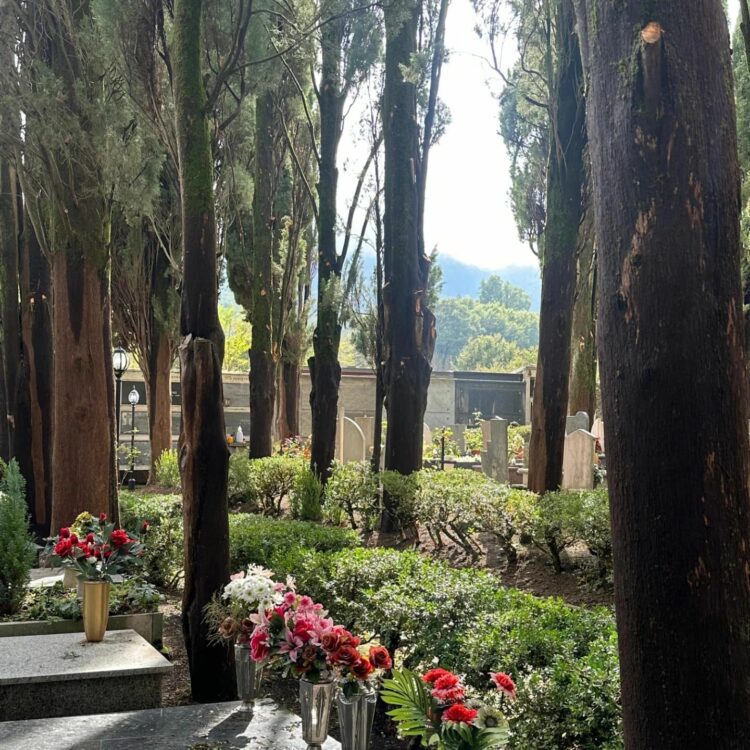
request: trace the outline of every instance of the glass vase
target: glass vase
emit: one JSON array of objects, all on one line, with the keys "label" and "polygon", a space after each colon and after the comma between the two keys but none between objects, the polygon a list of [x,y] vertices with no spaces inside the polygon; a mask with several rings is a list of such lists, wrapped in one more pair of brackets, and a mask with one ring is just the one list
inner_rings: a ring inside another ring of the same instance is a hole
[{"label": "glass vase", "polygon": [[303,739],[307,744],[309,750],[320,750],[327,737],[335,685],[332,681],[314,682],[302,678],[299,682],[299,695],[301,707],[301,712]]}]

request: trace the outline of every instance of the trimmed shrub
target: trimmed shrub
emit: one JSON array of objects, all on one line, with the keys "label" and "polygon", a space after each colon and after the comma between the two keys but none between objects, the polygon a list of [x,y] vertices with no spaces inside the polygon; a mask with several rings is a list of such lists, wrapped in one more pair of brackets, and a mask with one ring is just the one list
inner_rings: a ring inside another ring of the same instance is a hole
[{"label": "trimmed shrub", "polygon": [[[121,490],[120,497],[120,512],[122,525],[141,538],[144,544],[143,571],[148,581],[157,586],[173,587],[177,584],[183,569],[183,524],[182,499],[180,495],[149,495],[143,496]],[[144,522],[148,525],[147,530],[143,530]]]},{"label": "trimmed shrub", "polygon": [[36,547],[30,528],[30,521],[25,498],[25,481],[15,460],[11,460],[4,471],[4,475],[0,484],[0,614],[11,614],[17,610],[25,594],[30,572],[36,556]]},{"label": "trimmed shrub", "polygon": [[178,453],[176,449],[169,449],[162,452],[155,464],[155,478],[158,486],[166,489],[175,490],[180,490],[181,486],[181,479],[179,466]]},{"label": "trimmed shrub", "polygon": [[535,546],[549,556],[556,572],[562,572],[562,552],[580,540],[584,507],[584,497],[586,493],[582,491],[558,491],[539,496],[529,492],[520,491],[513,494],[509,502],[509,511],[522,535],[528,536]]},{"label": "trimmed shrub", "polygon": [[365,533],[369,533],[375,528],[381,513],[377,476],[373,473],[369,462],[362,461],[343,464],[339,462],[334,462],[331,475],[325,487],[323,513],[326,520],[337,525],[347,520],[352,529],[362,528]]},{"label": "trimmed shrub", "polygon": [[320,522],[323,518],[322,504],[323,490],[323,485],[319,478],[309,467],[305,466],[297,475],[291,495],[291,512],[292,518],[305,521]]},{"label": "trimmed shrub", "polygon": [[306,469],[306,462],[300,457],[276,456],[258,459],[250,459],[246,453],[236,453],[230,459],[228,493],[230,504],[234,505],[247,504],[252,511],[271,516],[280,516],[282,512],[282,502],[285,497],[290,496],[298,476]]},{"label": "trimmed shrub", "polygon": [[271,567],[275,558],[287,556],[291,550],[336,551],[360,545],[360,538],[355,532],[344,529],[299,521],[272,519],[252,514],[238,513],[229,516],[230,542],[230,567],[232,571],[241,571],[251,564]]},{"label": "trimmed shrub", "polygon": [[506,507],[510,488],[472,470],[456,469],[448,472],[425,470],[417,474],[418,490],[416,496],[416,520],[426,528],[434,544],[442,548],[444,537],[459,545],[474,558],[481,551],[473,537],[480,530],[494,534],[503,548],[509,561],[515,563],[517,555],[512,542],[515,531],[514,523]]},{"label": "trimmed shrub", "polygon": [[404,475],[396,471],[381,471],[378,476],[384,493],[389,499],[388,511],[393,517],[402,531],[413,529],[416,524],[416,496],[418,489],[417,475]]},{"label": "trimmed shrub", "polygon": [[276,576],[295,575],[298,588],[322,603],[338,622],[397,651],[403,666],[420,669],[436,664],[466,674],[467,681],[478,694],[488,690],[488,672],[499,670],[510,671],[518,684],[518,699],[507,708],[512,728],[511,750],[617,750],[622,747],[616,638],[612,613],[608,609],[588,610],[572,607],[557,599],[541,599],[520,591],[502,588],[491,574],[473,569],[455,570],[444,564],[429,561],[415,553],[381,549],[353,549],[331,554],[294,550],[273,559]]}]

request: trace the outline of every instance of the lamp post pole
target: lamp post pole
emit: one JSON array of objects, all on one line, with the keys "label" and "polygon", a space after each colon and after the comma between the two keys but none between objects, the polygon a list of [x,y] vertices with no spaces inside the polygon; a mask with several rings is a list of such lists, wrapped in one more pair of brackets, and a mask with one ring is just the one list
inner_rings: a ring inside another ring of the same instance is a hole
[{"label": "lamp post pole", "polygon": [[130,472],[128,480],[128,489],[131,491],[135,490],[136,481],[135,480],[135,453],[134,442],[136,429],[135,426],[135,416],[136,406],[139,401],[139,394],[135,387],[129,393],[128,399],[132,409],[131,414],[131,440],[130,463]]},{"label": "lamp post pole", "polygon": [[118,485],[120,480],[120,461],[119,450],[120,446],[121,414],[122,376],[129,368],[129,358],[127,353],[122,346],[118,346],[113,352],[113,368],[116,379],[116,457],[117,477]]}]

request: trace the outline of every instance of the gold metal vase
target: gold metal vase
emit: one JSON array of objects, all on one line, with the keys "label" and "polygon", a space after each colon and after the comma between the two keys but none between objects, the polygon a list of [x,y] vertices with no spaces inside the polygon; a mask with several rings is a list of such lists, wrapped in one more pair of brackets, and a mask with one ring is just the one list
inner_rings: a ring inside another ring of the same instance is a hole
[{"label": "gold metal vase", "polygon": [[104,637],[108,623],[109,607],[110,583],[105,581],[83,581],[83,617],[86,640],[90,642],[101,642]]}]

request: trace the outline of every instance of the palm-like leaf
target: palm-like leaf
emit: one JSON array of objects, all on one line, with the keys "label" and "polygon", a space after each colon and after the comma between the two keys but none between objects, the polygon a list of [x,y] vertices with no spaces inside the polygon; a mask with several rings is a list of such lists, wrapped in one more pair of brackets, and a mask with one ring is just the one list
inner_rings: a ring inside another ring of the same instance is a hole
[{"label": "palm-like leaf", "polygon": [[432,701],[421,679],[409,670],[394,670],[392,678],[384,681],[381,697],[385,703],[395,707],[386,713],[398,723],[400,733],[405,736],[414,736],[421,737],[424,742],[429,742],[430,735],[434,733],[430,719],[433,708]]}]

